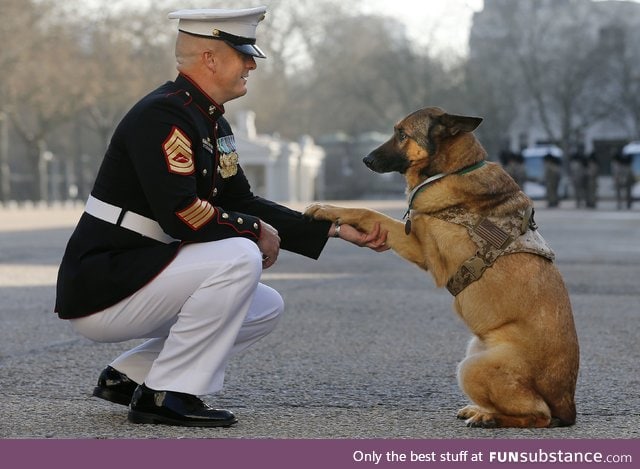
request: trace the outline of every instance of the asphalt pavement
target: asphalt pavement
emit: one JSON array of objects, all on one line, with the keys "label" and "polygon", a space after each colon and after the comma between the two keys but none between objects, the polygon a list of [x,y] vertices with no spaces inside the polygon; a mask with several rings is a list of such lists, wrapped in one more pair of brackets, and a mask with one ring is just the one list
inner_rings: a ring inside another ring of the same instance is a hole
[{"label": "asphalt pavement", "polygon": [[[606,202],[596,210],[576,209],[567,201],[558,209],[548,209],[537,203],[536,220],[544,237],[556,252],[558,266],[569,289],[581,346],[581,365],[577,391],[578,421],[573,427],[541,430],[468,428],[454,416],[467,403],[456,382],[456,365],[463,357],[470,333],[453,312],[449,292],[435,288],[431,277],[390,252],[378,253],[331,239],[318,262],[283,252],[275,266],[264,273],[263,281],[280,291],[286,302],[286,313],[275,332],[229,364],[224,391],[218,395],[205,397],[206,402],[232,410],[240,422],[229,429],[201,429],[128,424],[126,408],[90,397],[99,373],[112,358],[137,343],[97,344],[78,336],[52,312],[57,265],[80,208],[0,208],[0,438],[146,439],[157,438],[238,438],[317,439],[370,438],[463,439],[467,438],[632,439],[639,438],[640,397],[639,348],[640,316],[640,210],[618,211]],[[402,217],[404,202],[349,202],[377,208],[395,217]]]}]

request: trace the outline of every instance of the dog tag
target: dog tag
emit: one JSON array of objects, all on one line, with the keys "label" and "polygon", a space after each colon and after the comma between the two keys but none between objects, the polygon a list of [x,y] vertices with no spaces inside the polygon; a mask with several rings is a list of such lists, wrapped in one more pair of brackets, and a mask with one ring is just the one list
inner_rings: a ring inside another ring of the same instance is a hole
[{"label": "dog tag", "polygon": [[411,220],[410,218],[406,220],[405,224],[405,228],[404,230],[406,235],[408,235],[411,233],[412,223],[411,225]]}]

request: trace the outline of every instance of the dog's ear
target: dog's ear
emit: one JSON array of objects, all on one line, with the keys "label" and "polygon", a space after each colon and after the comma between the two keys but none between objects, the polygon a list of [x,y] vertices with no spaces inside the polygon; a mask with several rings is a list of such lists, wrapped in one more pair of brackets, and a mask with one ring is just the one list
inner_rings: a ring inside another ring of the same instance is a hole
[{"label": "dog's ear", "polygon": [[424,146],[430,155],[435,155],[437,150],[437,142],[443,139],[455,136],[460,133],[471,132],[479,126],[483,119],[478,117],[463,116],[444,113],[433,119],[428,129],[428,138]]},{"label": "dog's ear", "polygon": [[445,134],[449,136],[454,136],[461,132],[472,132],[479,126],[483,119],[478,117],[463,116],[448,114],[444,114],[438,118],[439,122],[445,129]]}]

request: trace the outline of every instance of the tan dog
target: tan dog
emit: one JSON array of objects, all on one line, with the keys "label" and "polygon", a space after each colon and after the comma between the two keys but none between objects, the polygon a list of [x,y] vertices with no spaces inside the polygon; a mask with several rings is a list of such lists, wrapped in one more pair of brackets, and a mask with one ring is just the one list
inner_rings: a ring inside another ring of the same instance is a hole
[{"label": "tan dog", "polygon": [[378,222],[388,232],[387,243],[396,253],[432,274],[438,287],[446,286],[455,295],[454,308],[475,336],[468,345],[467,355],[458,368],[459,385],[473,403],[460,410],[457,415],[473,427],[543,427],[572,425],[577,419],[574,398],[579,362],[579,349],[569,297],[561,276],[552,261],[553,254],[537,231],[532,216],[532,202],[498,164],[485,162],[486,152],[471,132],[482,122],[480,118],[451,115],[438,108],[425,108],[409,115],[396,125],[392,138],[363,159],[369,168],[379,173],[396,171],[405,174],[409,196],[408,221],[404,223],[369,209],[353,209],[317,204],[310,206],[305,213],[315,218],[349,224],[369,233]]}]

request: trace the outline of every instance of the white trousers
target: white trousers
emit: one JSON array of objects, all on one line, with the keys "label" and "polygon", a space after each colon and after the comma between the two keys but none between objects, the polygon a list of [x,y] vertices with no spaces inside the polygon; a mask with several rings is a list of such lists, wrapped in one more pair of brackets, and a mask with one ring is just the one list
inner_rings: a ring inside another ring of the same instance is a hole
[{"label": "white trousers", "polygon": [[283,301],[278,292],[258,282],[263,268],[261,254],[256,244],[243,238],[231,238],[214,242],[189,244],[181,248],[174,260],[151,282],[129,297],[102,311],[86,317],[71,320],[72,327],[80,334],[96,342],[117,342],[142,338],[151,339],[120,355],[110,365],[137,383],[144,382],[149,388],[181,392],[196,395],[212,394],[222,389],[225,371],[229,358],[273,331],[284,308]]}]

